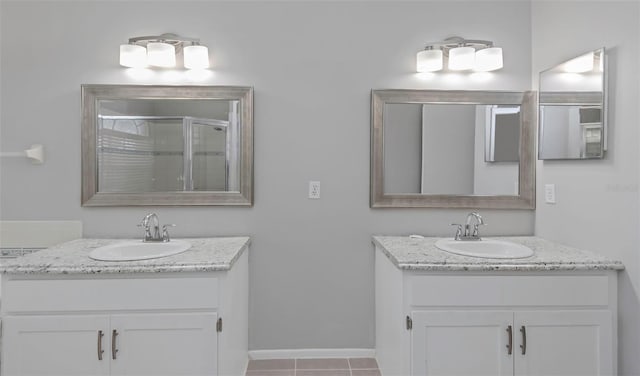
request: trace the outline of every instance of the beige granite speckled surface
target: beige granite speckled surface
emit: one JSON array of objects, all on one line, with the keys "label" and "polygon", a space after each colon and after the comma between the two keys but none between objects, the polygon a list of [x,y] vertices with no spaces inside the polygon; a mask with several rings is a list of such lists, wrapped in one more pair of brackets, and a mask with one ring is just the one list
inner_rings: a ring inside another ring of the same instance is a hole
[{"label": "beige granite speckled surface", "polygon": [[408,270],[439,271],[543,271],[566,270],[623,270],[624,266],[620,261],[608,259],[595,253],[565,246],[536,237],[493,237],[493,239],[508,241],[524,245],[532,249],[535,253],[531,257],[519,259],[493,259],[462,256],[443,251],[437,248],[434,243],[441,238],[426,237],[422,239],[413,239],[406,236],[374,236],[373,241],[382,251],[399,269]]},{"label": "beige granite speckled surface", "polygon": [[89,254],[93,249],[106,245],[124,241],[126,239],[80,239],[60,244],[47,249],[14,259],[0,259],[0,273],[27,274],[55,274],[134,273],[149,272],[153,273],[164,272],[198,272],[221,271],[229,270],[242,253],[246,250],[250,242],[250,237],[222,237],[218,238],[183,238],[193,246],[185,252],[167,257],[137,261],[99,261],[89,258]]}]

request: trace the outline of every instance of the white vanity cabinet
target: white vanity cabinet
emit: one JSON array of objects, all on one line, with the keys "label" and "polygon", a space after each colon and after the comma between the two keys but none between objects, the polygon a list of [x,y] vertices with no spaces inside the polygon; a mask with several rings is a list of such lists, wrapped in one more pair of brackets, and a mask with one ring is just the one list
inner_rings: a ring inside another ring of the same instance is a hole
[{"label": "white vanity cabinet", "polygon": [[116,338],[110,337],[115,347],[117,358],[111,361],[111,375],[206,375],[215,374],[217,370],[218,339],[216,330],[217,314],[213,312],[206,313],[171,314],[139,314],[119,315],[111,317],[111,336],[117,332]]},{"label": "white vanity cabinet", "polygon": [[2,287],[2,376],[27,375],[112,375],[239,376],[244,374],[248,358],[248,252],[244,251],[228,270],[204,272],[200,271],[185,272],[78,274],[58,273],[31,274],[9,273],[3,274]]},{"label": "white vanity cabinet", "polygon": [[[104,336],[108,335],[109,321],[107,316],[101,315],[26,316],[8,316],[3,319],[3,358],[2,362],[3,370],[2,375],[75,375],[79,376],[90,375],[109,375],[108,353],[103,355],[106,361],[98,361],[96,355],[96,342],[99,329]],[[103,341],[106,351],[106,337]]]},{"label": "white vanity cabinet", "polygon": [[5,371],[7,375],[209,375],[217,373],[217,352],[216,313],[170,313],[166,314],[88,315],[9,316],[6,320],[4,338],[6,345]]},{"label": "white vanity cabinet", "polygon": [[581,375],[616,375],[617,277],[615,270],[593,265],[589,269],[566,265],[577,270],[536,270],[534,265],[520,264],[521,271],[505,262],[494,270],[479,270],[478,265],[464,265],[459,263],[463,258],[449,258],[447,263],[438,264],[428,260],[411,265],[399,260],[393,252],[376,242],[375,267],[376,354],[383,376],[408,375]]},{"label": "white vanity cabinet", "polygon": [[603,310],[545,311],[521,311],[428,310],[415,309],[410,316],[413,321],[411,337],[412,374],[419,375],[614,375],[613,368],[612,319],[610,311]]}]

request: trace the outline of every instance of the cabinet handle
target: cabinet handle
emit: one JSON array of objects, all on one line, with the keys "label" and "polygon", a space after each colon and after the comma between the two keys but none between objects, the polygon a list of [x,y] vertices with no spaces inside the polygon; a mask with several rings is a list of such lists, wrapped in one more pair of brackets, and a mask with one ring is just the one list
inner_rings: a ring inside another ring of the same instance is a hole
[{"label": "cabinet handle", "polygon": [[521,326],[520,332],[522,333],[522,343],[520,346],[522,355],[525,355],[526,353],[526,331],[525,326]]},{"label": "cabinet handle", "polygon": [[112,351],[112,358],[114,361],[117,357],[116,353],[117,355],[118,350],[116,346],[116,340],[117,334],[118,336],[117,330],[113,330],[112,333],[111,349]]},{"label": "cabinet handle", "polygon": [[506,330],[508,333],[508,343],[506,347],[507,347],[508,351],[508,355],[512,355],[513,345],[513,332],[512,327],[510,324]]},{"label": "cabinet handle", "polygon": [[104,351],[102,348],[102,339],[104,335],[102,330],[98,330],[97,348],[98,360],[103,360],[103,355]]}]

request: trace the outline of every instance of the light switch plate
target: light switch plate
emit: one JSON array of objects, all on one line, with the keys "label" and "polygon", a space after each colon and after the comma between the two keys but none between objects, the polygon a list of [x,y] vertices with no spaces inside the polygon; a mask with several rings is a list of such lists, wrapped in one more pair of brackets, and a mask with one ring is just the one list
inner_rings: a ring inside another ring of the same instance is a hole
[{"label": "light switch plate", "polygon": [[549,204],[554,204],[556,203],[556,199],[555,184],[545,184],[545,202]]},{"label": "light switch plate", "polygon": [[319,199],[320,197],[320,182],[318,181],[310,181],[309,184],[309,191],[308,198],[313,199]]}]

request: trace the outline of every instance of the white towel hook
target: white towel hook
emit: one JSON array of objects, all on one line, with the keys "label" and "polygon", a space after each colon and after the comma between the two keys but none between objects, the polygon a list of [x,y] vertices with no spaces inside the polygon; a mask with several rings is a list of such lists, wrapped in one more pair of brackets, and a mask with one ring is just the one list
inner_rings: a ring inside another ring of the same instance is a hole
[{"label": "white towel hook", "polygon": [[0,157],[25,157],[31,160],[32,164],[42,164],[44,161],[44,149],[43,145],[39,144],[35,144],[30,146],[32,147],[21,152],[0,152]]}]

